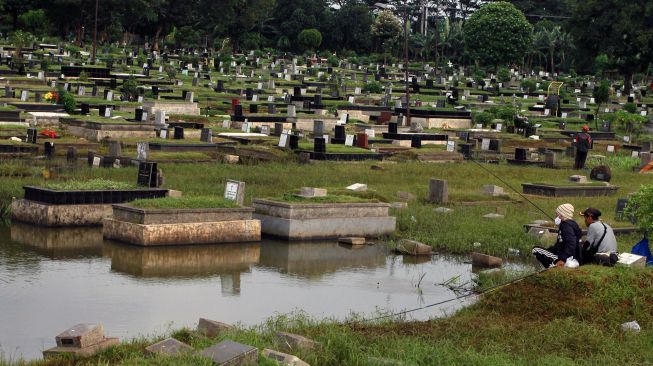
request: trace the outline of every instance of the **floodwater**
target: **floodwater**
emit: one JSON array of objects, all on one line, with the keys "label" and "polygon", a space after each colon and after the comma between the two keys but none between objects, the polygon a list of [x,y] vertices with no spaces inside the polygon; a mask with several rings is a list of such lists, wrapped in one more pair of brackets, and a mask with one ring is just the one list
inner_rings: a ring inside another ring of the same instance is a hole
[{"label": "floodwater", "polygon": [[[355,249],[334,242],[284,242],[265,240],[260,243],[144,248],[103,240],[100,228],[44,228],[16,223],[0,226],[0,353],[5,359],[40,358],[42,351],[55,345],[55,335],[77,323],[103,323],[107,335],[128,339],[142,335],[163,334],[172,328],[195,327],[200,316],[233,324],[256,325],[277,314],[286,314],[301,310],[312,317],[344,319],[354,313],[370,318],[382,312],[395,312],[419,307],[455,297],[451,289],[439,285],[457,276],[462,285],[474,278],[468,258],[435,257],[423,259],[392,255],[382,243]],[[466,304],[461,299],[442,305],[411,313],[407,319],[425,319],[450,314]],[[530,264],[511,264],[515,267],[528,267]]]}]

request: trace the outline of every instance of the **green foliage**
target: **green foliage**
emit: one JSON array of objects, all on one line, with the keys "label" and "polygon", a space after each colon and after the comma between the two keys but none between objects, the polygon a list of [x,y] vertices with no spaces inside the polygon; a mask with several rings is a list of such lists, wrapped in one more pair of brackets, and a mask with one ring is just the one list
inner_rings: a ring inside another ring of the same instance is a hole
[{"label": "green foliage", "polygon": [[376,202],[379,200],[358,197],[353,195],[347,195],[339,194],[341,195],[330,194],[326,196],[322,197],[314,197],[308,198],[299,196],[294,193],[284,193],[281,197],[269,198],[272,200],[291,203],[311,203],[309,204],[318,203],[355,203]]},{"label": "green foliage", "polygon": [[510,124],[513,122],[514,118],[517,113],[517,109],[514,107],[505,105],[507,106],[495,106],[490,108],[489,112],[497,119],[501,119]]},{"label": "green foliage", "polygon": [[637,111],[637,105],[634,103],[626,103],[623,105],[623,109],[628,112],[631,113],[636,113]]},{"label": "green foliage", "polygon": [[644,185],[635,193],[630,196],[628,203],[624,211],[625,215],[636,218],[638,227],[647,232],[653,232],[653,184],[647,184],[649,185]]},{"label": "green foliage", "polygon": [[[164,66],[164,71],[168,77],[168,78],[170,81],[175,80],[177,71],[177,69],[173,66],[169,64],[168,64]],[[216,63],[217,66],[220,63]]]},{"label": "green foliage", "polygon": [[16,54],[18,55],[23,48],[31,46],[35,41],[36,39],[33,34],[19,30],[17,30],[10,35],[8,41],[16,47]]},{"label": "green foliage", "polygon": [[607,120],[611,120],[620,130],[627,134],[632,134],[638,136],[642,131],[643,125],[648,122],[648,118],[635,113],[630,113],[626,111],[616,111],[615,113],[603,115]]},{"label": "green foliage", "polygon": [[198,47],[200,44],[201,37],[199,32],[195,28],[191,26],[184,26],[174,30],[173,35],[174,41],[176,47]]},{"label": "green foliage", "polygon": [[39,37],[46,35],[50,29],[50,23],[49,19],[47,15],[43,9],[32,9],[20,15],[18,19],[21,24],[23,29]]},{"label": "green foliage", "polygon": [[45,73],[49,72],[50,68],[50,62],[48,59],[44,58],[45,59],[41,60],[40,65],[41,70]]},{"label": "green foliage", "polygon": [[86,82],[89,80],[89,76],[87,72],[84,70],[80,72],[78,79],[79,81]]},{"label": "green foliage", "polygon": [[319,30],[315,29],[304,29],[299,33],[298,37],[298,41],[303,50],[317,50],[322,42],[322,35]]},{"label": "green foliage", "polygon": [[474,80],[477,84],[482,85],[484,84],[484,80],[486,76],[486,72],[483,70],[479,68],[478,68],[474,70],[473,77]]},{"label": "green foliage", "polygon": [[131,102],[137,100],[139,92],[138,91],[138,84],[136,80],[132,75],[126,80],[124,81],[120,89],[123,99]]},{"label": "green foliage", "polygon": [[506,83],[510,81],[511,79],[510,71],[505,67],[500,67],[497,73],[498,81],[502,83]]},{"label": "green foliage", "polygon": [[62,105],[63,103],[64,110],[69,114],[73,114],[76,108],[76,102],[74,96],[63,88],[61,88],[57,90],[59,96],[59,100]]},{"label": "green foliage", "polygon": [[474,113],[473,118],[474,123],[477,124],[482,124],[484,127],[489,125],[494,118],[494,116],[491,112],[484,111],[479,113]]},{"label": "green foliage", "polygon": [[398,18],[391,12],[385,9],[384,11],[380,12],[371,27],[371,34],[380,44],[384,50],[391,50],[392,45],[396,43],[402,33],[402,25]]},{"label": "green foliage", "polygon": [[62,191],[63,190],[119,190],[134,189],[138,187],[135,184],[100,178],[94,178],[96,179],[82,180],[69,180],[61,182],[46,183],[45,188]]},{"label": "green foliage", "polygon": [[168,197],[152,199],[140,199],[130,202],[129,205],[134,207],[146,209],[193,209],[216,208],[236,208],[240,207],[235,201],[216,196],[184,196],[179,198],[174,198]]},{"label": "green foliage", "polygon": [[600,105],[609,102],[610,84],[608,80],[601,80],[597,87],[593,90],[593,94],[592,94],[595,99],[595,103],[597,104],[597,115],[600,108]]},{"label": "green foliage", "polygon": [[364,87],[363,89],[365,92],[378,94],[383,92],[383,87],[381,83],[376,81],[369,81]]},{"label": "green foliage", "polygon": [[602,75],[604,70],[605,70],[610,66],[610,62],[607,54],[600,54],[594,58],[594,64],[593,66],[595,70],[595,74],[598,75]]},{"label": "green foliage", "polygon": [[262,41],[260,34],[252,32],[249,32],[244,34],[241,38],[240,43],[242,49],[247,50],[256,50],[260,48]]},{"label": "green foliage", "polygon": [[523,13],[510,3],[501,1],[484,5],[469,18],[465,24],[464,28],[465,50],[476,60],[483,64],[496,66],[520,62],[531,44],[531,37],[532,27]]},{"label": "green foliage", "polygon": [[528,79],[524,79],[521,83],[521,88],[525,91],[523,92],[531,93],[535,92],[537,88],[537,84],[534,80]]},{"label": "green foliage", "polygon": [[327,58],[327,62],[330,66],[335,67],[337,67],[339,64],[339,60],[337,56],[333,55],[332,55]]}]

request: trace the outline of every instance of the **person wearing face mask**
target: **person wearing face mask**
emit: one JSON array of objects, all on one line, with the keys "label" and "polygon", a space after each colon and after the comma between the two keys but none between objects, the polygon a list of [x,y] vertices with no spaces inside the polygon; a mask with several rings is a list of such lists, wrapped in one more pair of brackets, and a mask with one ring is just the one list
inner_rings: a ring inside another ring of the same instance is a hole
[{"label": "person wearing face mask", "polygon": [[582,263],[582,248],[580,244],[580,240],[582,236],[582,232],[579,226],[573,219],[574,213],[574,209],[573,205],[568,203],[557,206],[555,222],[559,227],[556,243],[552,247],[545,249],[541,247],[537,247],[533,248],[532,253],[535,257],[545,268],[556,267],[563,267],[569,257],[574,257],[577,261]]}]

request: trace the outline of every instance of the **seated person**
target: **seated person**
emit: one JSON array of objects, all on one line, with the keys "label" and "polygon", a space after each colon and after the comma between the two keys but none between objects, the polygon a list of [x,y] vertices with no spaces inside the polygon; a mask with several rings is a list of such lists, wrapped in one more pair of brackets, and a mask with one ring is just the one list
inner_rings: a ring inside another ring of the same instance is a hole
[{"label": "seated person", "polygon": [[583,243],[583,264],[598,264],[608,266],[614,266],[618,260],[617,249],[617,242],[613,230],[610,226],[599,220],[601,213],[598,209],[592,208],[588,208],[579,214],[584,217],[585,223],[588,228],[586,239]]},{"label": "seated person", "polygon": [[567,203],[559,206],[556,210],[555,224],[559,226],[559,230],[556,242],[553,246],[547,249],[535,246],[531,252],[544,268],[559,267],[563,267],[569,257],[572,257],[581,263],[582,249],[581,251],[580,242],[582,232],[578,225],[573,219],[574,213],[574,209],[573,205]]}]

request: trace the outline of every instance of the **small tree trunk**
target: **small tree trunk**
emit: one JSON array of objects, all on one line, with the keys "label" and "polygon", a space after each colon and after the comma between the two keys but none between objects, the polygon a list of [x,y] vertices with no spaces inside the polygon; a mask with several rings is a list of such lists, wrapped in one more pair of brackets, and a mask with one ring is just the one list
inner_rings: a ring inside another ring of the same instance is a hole
[{"label": "small tree trunk", "polygon": [[157,28],[155,35],[153,39],[152,50],[159,52],[159,39],[162,31],[162,27],[160,24]]},{"label": "small tree trunk", "polygon": [[628,71],[625,73],[624,88],[624,93],[627,95],[629,95],[631,91],[633,75],[633,73],[632,71]]}]

